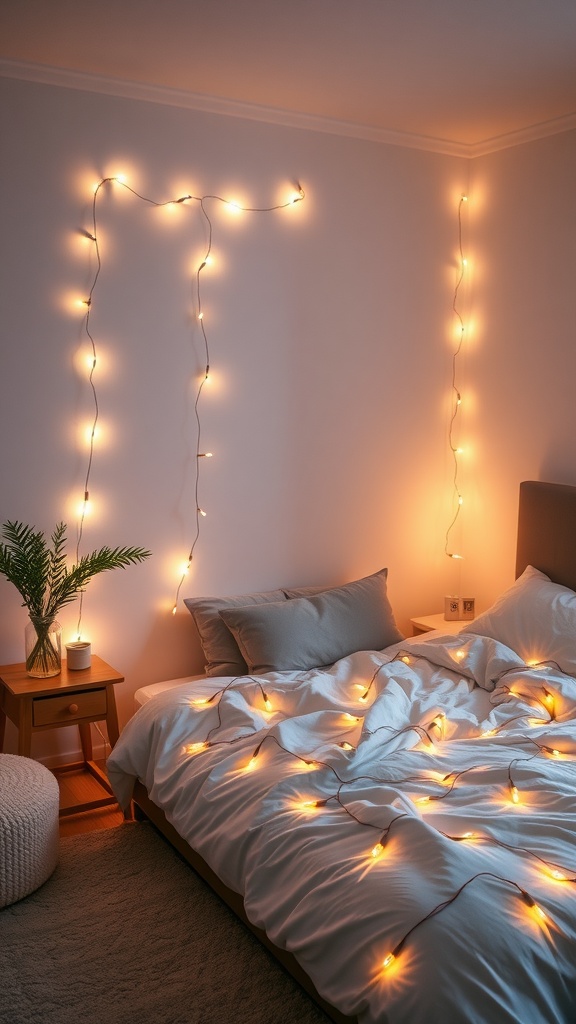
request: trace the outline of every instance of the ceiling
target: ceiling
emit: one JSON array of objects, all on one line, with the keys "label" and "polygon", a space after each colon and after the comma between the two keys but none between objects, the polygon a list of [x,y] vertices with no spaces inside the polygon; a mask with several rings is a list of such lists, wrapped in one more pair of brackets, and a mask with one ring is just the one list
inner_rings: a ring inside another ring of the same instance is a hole
[{"label": "ceiling", "polygon": [[228,0],[0,0],[0,73],[169,102],[287,123],[430,148],[472,152],[576,126],[576,0]]}]

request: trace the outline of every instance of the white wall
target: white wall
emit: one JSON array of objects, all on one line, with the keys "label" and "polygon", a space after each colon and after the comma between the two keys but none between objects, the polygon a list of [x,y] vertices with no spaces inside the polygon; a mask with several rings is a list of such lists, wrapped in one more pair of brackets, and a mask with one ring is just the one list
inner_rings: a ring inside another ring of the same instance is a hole
[{"label": "white wall", "polygon": [[469,472],[470,512],[467,525],[467,574],[484,606],[512,579],[514,570],[518,483],[525,478],[576,484],[576,406],[573,393],[576,376],[576,132],[570,132],[507,150],[472,162],[470,192],[474,202],[469,210],[474,284],[472,321],[476,323],[466,365],[471,410],[469,423],[474,445]]},{"label": "white wall", "polygon": [[[239,196],[249,205],[273,205],[300,180],[307,200],[288,211],[231,218],[213,203],[215,269],[203,278],[203,302],[215,381],[201,403],[203,439],[215,457],[202,467],[200,503],[206,510],[194,564],[181,595],[230,593],[286,585],[341,582],[390,566],[390,593],[400,626],[408,631],[408,617],[440,609],[444,593],[464,589],[488,602],[512,579],[517,486],[520,479],[541,475],[576,482],[568,391],[573,364],[573,308],[566,296],[569,265],[573,274],[574,190],[561,200],[559,188],[574,178],[574,136],[561,136],[469,164],[461,159],[25,82],[2,80],[2,95],[2,402],[0,406],[0,518],[29,521],[48,531],[62,517],[76,534],[72,499],[82,494],[87,455],[77,438],[92,409],[86,377],[77,370],[83,322],[69,300],[87,292],[95,268],[78,230],[89,225],[90,183],[122,170],[140,193],[161,201],[187,192]],[[99,352],[98,394],[104,437],[96,451],[90,489],[97,513],[84,530],[84,551],[105,544],[143,544],[155,553],[147,564],[94,579],[84,601],[83,628],[99,654],[127,675],[118,692],[121,719],[130,715],[133,691],[143,683],[201,670],[202,659],[192,620],[183,605],[171,616],[179,563],[188,553],[194,530],[194,383],[205,359],[193,312],[191,281],[207,240],[199,212],[179,207],[172,218],[115,189],[99,205],[103,264],[90,321]],[[473,290],[464,294],[480,327],[460,366],[469,388],[461,426],[469,443],[462,475],[469,499],[460,521],[467,561],[456,566],[442,554],[452,495],[447,433],[453,335],[452,299],[457,270],[457,205],[473,176],[463,233],[474,258]],[[14,589],[0,579],[0,662],[21,661],[25,615]],[[35,736],[35,752],[46,757],[77,742],[74,729]],[[559,380],[560,393],[541,401],[541,382]],[[61,616],[69,636],[76,626],[74,607]],[[512,444],[499,433],[501,425],[512,431]],[[7,749],[14,749],[15,731],[9,727]]]}]

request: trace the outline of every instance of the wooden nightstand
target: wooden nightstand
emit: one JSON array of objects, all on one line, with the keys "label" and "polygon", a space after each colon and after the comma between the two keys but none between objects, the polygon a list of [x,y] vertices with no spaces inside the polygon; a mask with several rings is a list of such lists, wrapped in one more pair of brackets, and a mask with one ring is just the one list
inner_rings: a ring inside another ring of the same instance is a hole
[{"label": "wooden nightstand", "polygon": [[93,760],[90,723],[105,720],[111,748],[116,743],[119,733],[114,686],[125,678],[99,657],[93,656],[90,668],[70,672],[64,659],[60,675],[45,679],[38,679],[28,676],[23,663],[0,666],[0,752],[3,748],[6,720],[10,719],[18,728],[18,754],[30,757],[32,732],[78,724],[84,761],[56,768],[56,773],[84,768],[105,788],[107,794],[100,799],[66,808],[60,813],[70,814],[116,802],[105,774]]},{"label": "wooden nightstand", "polygon": [[447,634],[456,634],[473,620],[446,620],[442,612],[436,614],[425,616],[412,618],[410,621],[413,628],[413,635],[416,636],[434,630],[440,630]]}]

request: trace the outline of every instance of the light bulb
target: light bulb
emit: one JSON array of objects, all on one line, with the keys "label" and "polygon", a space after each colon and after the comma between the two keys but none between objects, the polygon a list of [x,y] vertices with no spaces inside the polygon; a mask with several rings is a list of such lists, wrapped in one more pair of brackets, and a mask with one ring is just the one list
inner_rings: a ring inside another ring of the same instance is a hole
[{"label": "light bulb", "polygon": [[514,804],[519,804],[519,793],[517,787],[511,783],[510,786],[511,799]]},{"label": "light bulb", "polygon": [[187,745],[186,750],[187,754],[194,754],[206,749],[207,745],[208,744],[204,741],[192,743]]},{"label": "light bulb", "polygon": [[379,842],[372,848],[371,853],[371,857],[375,859],[382,854],[384,850],[384,846]]},{"label": "light bulb", "polygon": [[385,970],[389,968],[394,962],[396,958],[394,953],[389,953],[385,958],[382,963],[382,968]]}]

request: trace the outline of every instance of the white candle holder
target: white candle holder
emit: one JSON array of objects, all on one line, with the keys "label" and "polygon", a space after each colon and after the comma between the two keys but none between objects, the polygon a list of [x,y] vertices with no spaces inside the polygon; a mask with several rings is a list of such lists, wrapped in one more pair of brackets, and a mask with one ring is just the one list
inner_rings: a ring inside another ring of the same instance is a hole
[{"label": "white candle holder", "polygon": [[91,643],[86,641],[77,641],[66,644],[67,660],[67,666],[69,670],[82,670],[90,667],[91,663]]}]

